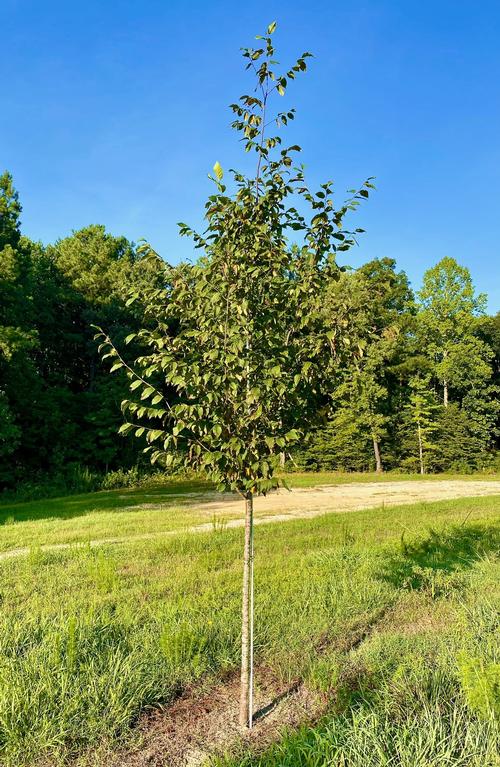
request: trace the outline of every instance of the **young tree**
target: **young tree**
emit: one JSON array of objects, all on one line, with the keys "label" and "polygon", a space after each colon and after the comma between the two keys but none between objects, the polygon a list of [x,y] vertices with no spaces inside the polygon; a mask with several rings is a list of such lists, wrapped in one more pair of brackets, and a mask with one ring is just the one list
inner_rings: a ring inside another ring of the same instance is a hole
[{"label": "young tree", "polygon": [[414,376],[409,382],[410,392],[407,407],[410,420],[417,432],[420,473],[425,474],[426,468],[425,455],[427,451],[432,449],[433,446],[430,437],[436,430],[435,420],[437,408],[434,398],[434,394],[431,389],[429,377]]},{"label": "young tree", "polygon": [[[332,355],[335,332],[324,327],[321,308],[330,281],[336,278],[335,251],[349,249],[356,239],[344,226],[345,214],[369,195],[370,179],[339,208],[333,206],[331,181],[314,193],[306,185],[303,166],[294,166],[293,156],[301,149],[295,145],[283,147],[280,135],[268,135],[268,125],[285,125],[294,118],[294,110],[270,113],[273,98],[283,96],[290,81],[307,68],[307,52],[284,74],[277,73],[272,35],[277,25],[273,22],[256,47],[244,49],[243,56],[256,81],[255,91],[230,106],[234,114],[233,127],[241,136],[245,151],[256,154],[256,170],[253,178],[231,170],[234,188],[230,195],[219,163],[214,164],[214,192],[206,203],[207,230],[200,235],[181,223],[181,234],[191,236],[203,255],[197,263],[167,268],[166,288],[141,294],[154,328],[141,330],[138,337],[151,351],[127,366],[106,334],[100,333],[101,349],[113,362],[112,370],[125,368],[138,399],[129,398],[121,404],[128,421],[121,429],[146,438],[152,462],[195,468],[213,480],[219,489],[237,491],[245,501],[245,528],[242,615],[241,725],[252,725],[253,612],[253,497],[279,486],[281,480],[274,474],[281,453],[295,444],[315,413],[315,402]],[[307,218],[300,212],[298,203],[311,211]],[[290,241],[289,232],[302,239],[299,243]]]}]

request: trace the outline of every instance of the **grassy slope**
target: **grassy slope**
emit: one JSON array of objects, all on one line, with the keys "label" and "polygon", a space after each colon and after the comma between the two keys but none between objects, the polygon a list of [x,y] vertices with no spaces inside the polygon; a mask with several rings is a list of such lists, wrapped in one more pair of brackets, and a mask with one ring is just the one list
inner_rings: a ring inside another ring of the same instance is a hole
[{"label": "grassy slope", "polygon": [[207,515],[197,509],[197,503],[201,495],[212,490],[212,486],[207,482],[192,480],[188,482],[172,480],[164,484],[153,483],[137,489],[128,488],[26,502],[0,504],[0,551],[20,546],[33,546],[65,542],[87,542],[91,539],[175,530],[207,520]]},{"label": "grassy slope", "polygon": [[[200,508],[199,503],[200,495],[213,489],[209,483],[198,480],[168,480],[163,484],[154,482],[137,489],[123,489],[26,502],[9,502],[0,504],[0,552],[21,546],[35,546],[43,544],[73,543],[85,543],[92,539],[120,537],[177,530],[211,520],[211,513]],[[336,485],[357,482],[374,482],[401,481],[411,479],[428,482],[444,479],[500,479],[500,475],[429,475],[422,478],[418,475],[391,473],[380,475],[374,473],[356,474],[352,473],[325,472],[321,473],[299,473],[288,475],[287,480],[292,487],[310,487],[316,485]],[[232,518],[230,513],[225,519]]]},{"label": "grassy slope", "polygon": [[[241,558],[241,531],[215,529],[209,534],[131,543],[125,547],[45,553],[35,550],[27,557],[0,563],[2,611],[0,617],[0,746],[5,764],[20,767],[48,754],[75,755],[125,734],[141,709],[150,704],[168,703],[183,685],[204,675],[215,676],[238,667]],[[317,688],[342,690],[343,712],[353,711],[365,681],[377,696],[385,678],[399,680],[398,704],[403,712],[416,697],[407,680],[415,677],[414,686],[433,689],[434,681],[419,678],[430,669],[442,683],[443,700],[465,700],[457,681],[457,659],[461,650],[489,661],[494,653],[494,608],[498,601],[498,566],[493,552],[498,548],[498,496],[408,507],[333,515],[256,529],[257,661],[268,664],[285,680],[302,676]],[[79,525],[87,516],[71,515],[71,503],[80,503],[79,512],[89,516],[126,515],[122,503],[140,497],[140,491],[118,491],[78,498],[39,502],[39,522],[35,505],[22,504],[23,521],[3,529],[40,526],[44,536],[51,525]],[[470,731],[479,733],[473,743],[481,743],[481,767],[486,767],[485,749],[493,749],[489,727],[469,709],[464,709]],[[281,754],[267,755],[265,764],[324,764],[330,744],[316,751],[324,761],[297,760],[298,751],[287,761],[287,744]],[[340,651],[344,639],[364,626],[372,628],[371,637],[350,654]],[[176,499],[167,508],[177,514],[197,514]],[[304,734],[305,741],[332,743],[324,728],[318,735]],[[316,643],[327,635],[332,649],[318,656]],[[410,766],[458,763],[414,760]],[[101,511],[98,499],[103,499],[108,509]],[[344,737],[352,742],[346,722]],[[55,512],[47,517],[48,503]]]}]

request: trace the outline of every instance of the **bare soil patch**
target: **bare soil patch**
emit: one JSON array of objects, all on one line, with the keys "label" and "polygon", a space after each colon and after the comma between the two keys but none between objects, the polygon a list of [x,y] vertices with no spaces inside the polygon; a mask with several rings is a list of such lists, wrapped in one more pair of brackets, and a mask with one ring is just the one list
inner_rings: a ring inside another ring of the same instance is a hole
[{"label": "bare soil patch", "polygon": [[[296,517],[301,518],[327,513],[353,511],[382,506],[391,506],[443,500],[451,500],[464,497],[474,497],[500,494],[500,481],[476,480],[438,480],[430,482],[416,480],[344,484],[333,486],[328,485],[308,488],[300,488],[289,491],[283,489],[264,497],[255,498],[254,507],[256,517],[263,521],[278,521]],[[218,499],[205,503],[203,508],[215,515],[227,515],[230,510],[237,511],[241,506],[241,501],[229,495],[225,495]],[[272,519],[266,519],[272,514]]]},{"label": "bare soil patch", "polygon": [[258,746],[259,751],[278,739],[285,728],[296,728],[301,724],[316,720],[325,708],[326,699],[310,691],[300,682],[284,687],[277,682],[270,670],[263,668],[256,671],[255,699],[256,711],[253,729],[243,732],[238,724],[239,676],[234,675],[207,691],[188,688],[166,711],[156,710],[143,716],[139,724],[139,743],[134,749],[119,752],[109,757],[105,762],[110,767],[202,767],[209,757],[237,749],[244,746]]},{"label": "bare soil patch", "polygon": [[[255,670],[254,701],[254,722],[251,730],[241,730],[238,721],[240,682],[238,673],[232,674],[214,686],[190,686],[167,708],[154,709],[141,717],[136,730],[138,741],[136,746],[105,755],[106,767],[203,767],[212,756],[230,754],[234,755],[247,748],[259,753],[280,739],[285,730],[296,729],[301,725],[313,725],[331,708],[331,695],[311,690],[301,679],[285,685],[277,680],[271,669],[261,666]],[[386,610],[382,609],[367,622],[351,626],[349,631],[341,636],[324,635],[316,645],[319,656],[333,648],[341,652],[346,658],[374,633],[385,619]]]}]

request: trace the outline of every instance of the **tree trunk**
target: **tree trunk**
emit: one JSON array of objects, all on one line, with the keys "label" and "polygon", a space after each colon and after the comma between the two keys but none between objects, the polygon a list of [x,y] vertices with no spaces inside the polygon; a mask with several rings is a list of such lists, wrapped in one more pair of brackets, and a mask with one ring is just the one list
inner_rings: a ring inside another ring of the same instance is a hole
[{"label": "tree trunk", "polygon": [[447,408],[448,406],[448,383],[445,379],[443,382],[443,399],[444,407]]},{"label": "tree trunk", "polygon": [[248,494],[245,499],[245,533],[244,556],[242,615],[242,653],[241,676],[240,711],[239,720],[242,727],[252,728],[253,690],[253,557],[253,494]]},{"label": "tree trunk", "polygon": [[419,453],[420,469],[420,473],[423,475],[425,472],[424,468],[423,455],[423,449],[421,429],[420,422],[417,426],[418,434]]},{"label": "tree trunk", "polygon": [[375,437],[373,437],[373,444],[374,452],[376,467],[376,472],[380,474],[383,470],[381,459],[379,443]]}]

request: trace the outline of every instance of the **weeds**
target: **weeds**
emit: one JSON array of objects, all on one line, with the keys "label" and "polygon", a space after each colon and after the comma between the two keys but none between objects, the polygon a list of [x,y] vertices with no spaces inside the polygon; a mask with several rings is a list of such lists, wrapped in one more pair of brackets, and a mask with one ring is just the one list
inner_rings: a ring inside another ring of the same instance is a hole
[{"label": "weeds", "polygon": [[470,707],[485,719],[491,718],[500,719],[500,663],[486,662],[482,657],[471,657],[464,652],[459,655],[458,660],[459,677],[464,695]]}]

